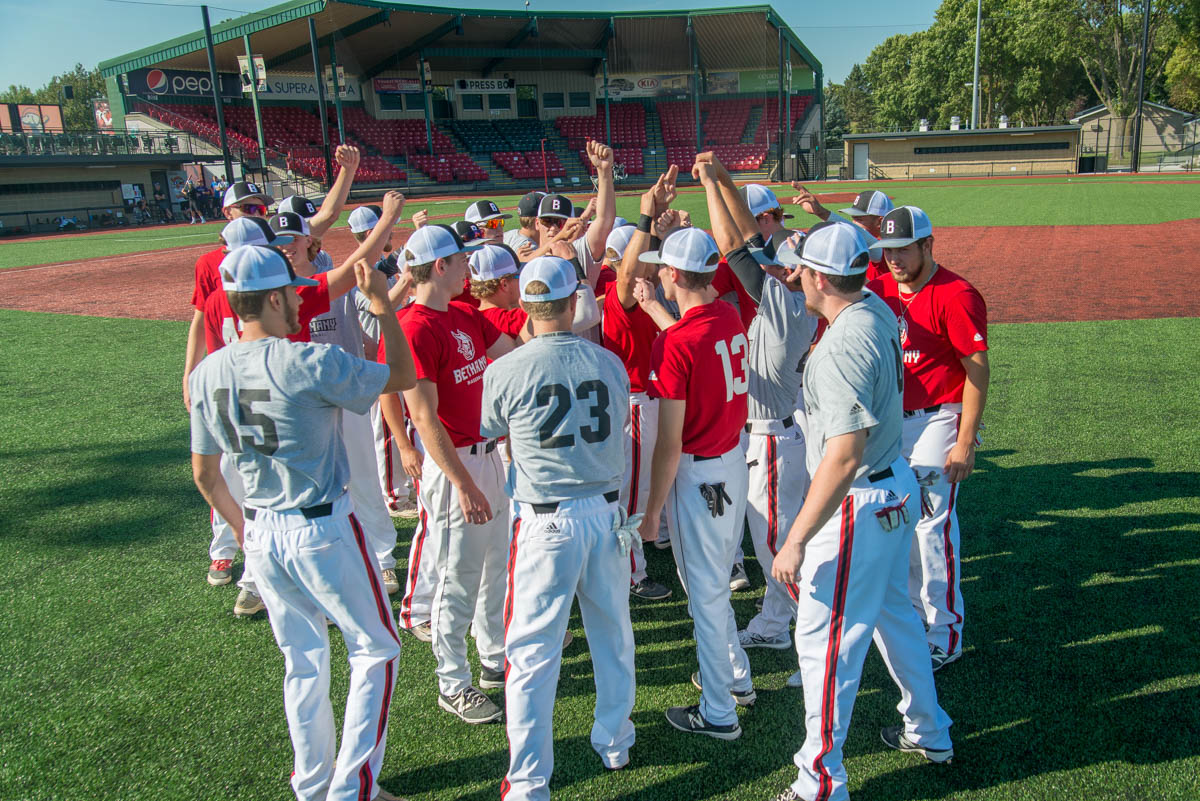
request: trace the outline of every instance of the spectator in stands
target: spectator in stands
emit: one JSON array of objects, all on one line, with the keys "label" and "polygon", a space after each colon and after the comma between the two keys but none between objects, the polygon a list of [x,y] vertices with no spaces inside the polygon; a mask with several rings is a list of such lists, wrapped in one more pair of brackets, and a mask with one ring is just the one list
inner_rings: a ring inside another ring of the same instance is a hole
[{"label": "spectator in stands", "polygon": [[161,211],[164,217],[164,222],[175,222],[175,218],[167,195],[159,182],[154,182],[154,186],[153,199],[155,204]]}]

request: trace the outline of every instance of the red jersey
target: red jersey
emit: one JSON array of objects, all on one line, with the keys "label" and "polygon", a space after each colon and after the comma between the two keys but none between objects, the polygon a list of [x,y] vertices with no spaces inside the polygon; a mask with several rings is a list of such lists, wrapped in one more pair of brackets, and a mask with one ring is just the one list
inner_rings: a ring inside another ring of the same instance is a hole
[{"label": "red jersey", "polygon": [[871,282],[867,288],[881,297],[897,315],[905,370],[904,410],[915,410],[943,403],[961,402],[966,373],[960,360],[974,353],[987,350],[986,305],[978,291],[965,279],[940,265],[930,280],[913,296],[901,295],[898,284],[889,273]]},{"label": "red jersey", "polygon": [[605,297],[610,287],[615,283],[617,276],[615,270],[607,266],[603,266],[599,272],[596,282],[595,289],[595,294],[597,298]]},{"label": "red jersey", "polygon": [[[209,295],[204,305],[204,329],[207,351],[211,353],[239,339],[242,328],[241,322],[230,306],[225,292],[218,282],[217,289]],[[296,288],[301,301],[298,317],[301,328],[299,332],[286,338],[294,342],[310,342],[309,323],[316,317],[328,312],[330,308],[327,273],[319,273],[312,278],[320,283],[314,287],[307,286]]]},{"label": "red jersey", "polygon": [[689,310],[676,325],[669,328],[654,342],[651,359],[650,396],[687,401],[682,436],[684,453],[707,457],[719,456],[738,446],[747,417],[748,368],[748,341],[737,312],[729,303],[718,300]]},{"label": "red jersey", "polygon": [[[480,430],[484,372],[488,362],[486,351],[501,337],[501,332],[475,308],[452,301],[445,312],[414,303],[397,315],[413,354],[417,380],[426,379],[435,382],[438,390],[437,415],[455,447],[465,447],[481,441]],[[379,361],[384,362],[384,340],[380,337]]]},{"label": "red jersey", "polygon": [[649,388],[649,377],[652,346],[661,331],[649,315],[636,304],[631,309],[625,309],[620,302],[619,295],[614,286],[604,297],[602,329],[602,344],[620,358],[629,376],[631,393],[646,392]]},{"label": "red jersey", "polygon": [[717,297],[721,298],[731,292],[735,292],[737,299],[737,311],[744,330],[748,330],[757,313],[757,304],[754,300],[745,290],[740,281],[729,266],[726,259],[722,257],[719,262],[712,284],[713,288],[717,291]]},{"label": "red jersey", "polygon": [[222,284],[219,272],[219,266],[227,252],[224,247],[220,247],[199,257],[195,264],[195,272],[194,287],[191,302],[195,309],[202,311],[209,296],[221,289]]},{"label": "red jersey", "polygon": [[881,259],[880,261],[870,261],[867,266],[865,282],[869,283],[881,276],[890,274],[890,270],[886,265],[885,261]]},{"label": "red jersey", "polygon": [[486,318],[501,332],[519,340],[522,329],[525,327],[528,316],[526,312],[518,306],[511,309],[505,309],[494,307],[486,309],[480,309],[481,314]]},{"label": "red jersey", "polygon": [[470,282],[469,279],[464,282],[464,288],[462,292],[451,299],[452,302],[464,303],[476,308],[480,307],[480,300],[471,295],[470,290]]}]

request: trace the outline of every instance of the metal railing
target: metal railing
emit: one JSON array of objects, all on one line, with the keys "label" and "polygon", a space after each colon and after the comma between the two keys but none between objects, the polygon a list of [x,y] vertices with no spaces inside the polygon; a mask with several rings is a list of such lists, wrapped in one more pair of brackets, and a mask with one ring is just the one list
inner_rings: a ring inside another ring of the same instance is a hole
[{"label": "metal railing", "polygon": [[109,156],[192,155],[205,158],[212,158],[209,144],[189,133],[129,129],[128,130],[100,133],[51,132],[43,133],[0,133],[0,155],[36,157],[55,156]]}]

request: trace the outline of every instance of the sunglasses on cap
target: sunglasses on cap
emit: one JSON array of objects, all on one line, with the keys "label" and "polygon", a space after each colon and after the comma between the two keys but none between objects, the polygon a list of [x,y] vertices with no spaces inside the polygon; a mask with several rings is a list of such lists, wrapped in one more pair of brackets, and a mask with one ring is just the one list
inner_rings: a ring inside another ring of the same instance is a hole
[{"label": "sunglasses on cap", "polygon": [[489,229],[500,229],[504,228],[505,219],[499,218],[486,220],[477,223],[478,227]]},{"label": "sunglasses on cap", "polygon": [[244,213],[248,215],[266,215],[267,211],[267,206],[260,203],[243,203],[236,206]]}]

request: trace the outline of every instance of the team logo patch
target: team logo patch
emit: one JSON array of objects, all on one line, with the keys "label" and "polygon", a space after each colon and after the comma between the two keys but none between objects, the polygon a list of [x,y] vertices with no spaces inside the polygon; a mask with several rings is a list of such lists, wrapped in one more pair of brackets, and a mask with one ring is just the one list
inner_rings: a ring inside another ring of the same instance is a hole
[{"label": "team logo patch", "polygon": [[981,342],[983,341],[983,337],[979,333],[975,333],[973,339],[974,342]]},{"label": "team logo patch", "polygon": [[451,332],[458,345],[457,350],[467,361],[472,361],[475,357],[475,346],[473,341],[466,333],[456,329]]},{"label": "team logo patch", "polygon": [[898,325],[900,341],[902,346],[906,346],[908,338],[908,322],[903,316],[898,319]]}]

